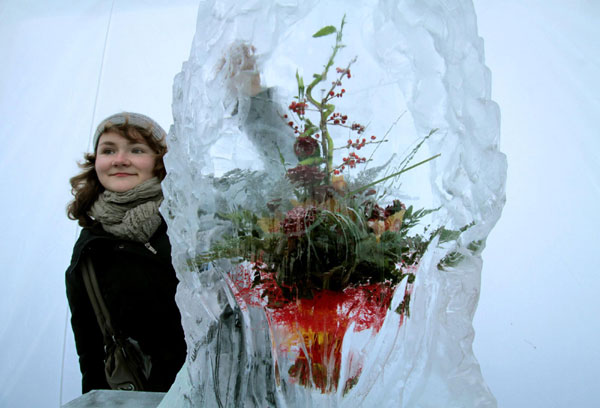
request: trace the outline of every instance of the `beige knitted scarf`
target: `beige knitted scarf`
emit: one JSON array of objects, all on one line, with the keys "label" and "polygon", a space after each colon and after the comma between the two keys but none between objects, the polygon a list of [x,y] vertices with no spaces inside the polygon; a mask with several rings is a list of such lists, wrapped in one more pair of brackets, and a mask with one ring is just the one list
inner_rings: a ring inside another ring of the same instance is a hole
[{"label": "beige knitted scarf", "polygon": [[156,178],[152,178],[125,192],[114,192],[106,190],[100,194],[88,213],[91,217],[100,223],[105,231],[118,237],[140,242],[147,242],[161,224],[161,218],[158,210],[163,198],[159,180]]}]

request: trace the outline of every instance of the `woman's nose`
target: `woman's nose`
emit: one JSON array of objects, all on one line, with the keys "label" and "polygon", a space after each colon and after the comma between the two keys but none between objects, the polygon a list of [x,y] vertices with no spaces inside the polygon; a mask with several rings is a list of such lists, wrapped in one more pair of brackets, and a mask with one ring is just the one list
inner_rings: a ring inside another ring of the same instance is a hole
[{"label": "woman's nose", "polygon": [[127,166],[131,164],[128,154],[125,152],[118,152],[114,155],[112,165],[115,166]]}]

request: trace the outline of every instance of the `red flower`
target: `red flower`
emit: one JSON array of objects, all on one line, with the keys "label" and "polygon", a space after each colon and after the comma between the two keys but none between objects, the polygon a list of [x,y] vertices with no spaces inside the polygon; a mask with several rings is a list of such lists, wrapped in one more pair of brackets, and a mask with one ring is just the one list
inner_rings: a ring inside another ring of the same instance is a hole
[{"label": "red flower", "polygon": [[317,210],[313,205],[306,208],[302,207],[296,207],[286,213],[286,216],[281,223],[282,229],[287,236],[294,237],[298,237],[304,234],[306,230],[316,219]]},{"label": "red flower", "polygon": [[385,218],[385,210],[377,204],[375,203],[369,202],[365,207],[365,215],[368,220],[384,220]]},{"label": "red flower", "polygon": [[386,218],[400,211],[405,210],[406,210],[406,206],[399,200],[393,200],[393,201],[392,205],[389,205],[385,207],[384,214],[385,218]]},{"label": "red flower", "polygon": [[320,154],[320,150],[318,141],[309,136],[307,137],[298,137],[294,145],[294,151],[299,160],[303,160],[307,158],[315,156]]},{"label": "red flower", "polygon": [[304,187],[316,184],[325,178],[325,174],[316,166],[300,165],[287,171],[287,176],[292,182]]}]

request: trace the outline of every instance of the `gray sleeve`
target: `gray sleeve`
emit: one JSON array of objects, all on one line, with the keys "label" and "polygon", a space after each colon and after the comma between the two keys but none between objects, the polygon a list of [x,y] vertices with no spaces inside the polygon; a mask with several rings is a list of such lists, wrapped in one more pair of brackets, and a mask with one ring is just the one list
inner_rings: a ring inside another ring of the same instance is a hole
[{"label": "gray sleeve", "polygon": [[267,166],[281,166],[281,154],[286,162],[286,166],[294,166],[297,161],[293,149],[295,138],[293,131],[286,123],[283,118],[284,110],[277,104],[276,91],[274,88],[270,88],[252,97],[251,98],[248,113],[242,127],[261,155]]}]

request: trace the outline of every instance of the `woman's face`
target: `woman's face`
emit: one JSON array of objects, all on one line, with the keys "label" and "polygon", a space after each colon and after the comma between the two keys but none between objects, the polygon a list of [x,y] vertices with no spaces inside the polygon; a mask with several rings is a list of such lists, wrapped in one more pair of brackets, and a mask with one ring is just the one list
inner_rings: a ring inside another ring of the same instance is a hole
[{"label": "woman's face", "polygon": [[130,141],[117,133],[107,132],[100,136],[96,153],[95,169],[101,184],[107,190],[115,192],[124,192],[129,190],[141,183],[154,177],[154,170],[156,162],[156,153],[143,141]]}]

